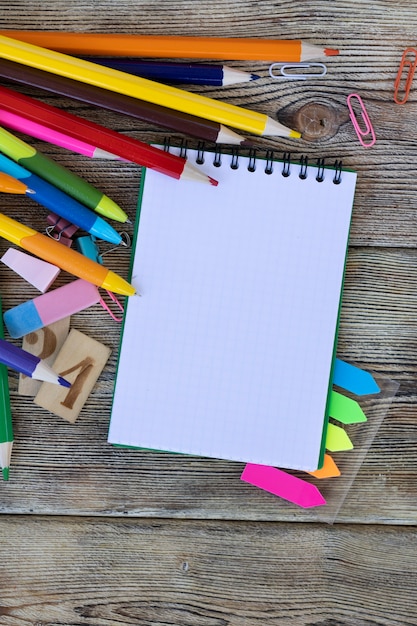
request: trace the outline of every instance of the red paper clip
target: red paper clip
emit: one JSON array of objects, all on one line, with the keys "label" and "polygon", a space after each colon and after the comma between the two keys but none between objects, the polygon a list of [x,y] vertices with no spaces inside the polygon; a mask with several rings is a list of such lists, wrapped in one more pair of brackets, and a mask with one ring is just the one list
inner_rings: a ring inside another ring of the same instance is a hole
[{"label": "red paper clip", "polygon": [[[417,49],[409,47],[405,50],[402,56],[397,76],[394,85],[394,101],[398,104],[404,104],[408,99],[414,75],[417,65]],[[414,55],[414,60],[406,57],[409,55]],[[401,100],[400,92],[404,92]]]},{"label": "red paper clip", "polygon": [[[347,96],[347,102],[350,118],[360,143],[363,147],[367,148],[373,146],[376,140],[375,133],[364,104],[361,98],[358,94],[354,93]],[[359,102],[361,109],[361,114],[362,120],[365,126],[364,129],[361,128],[351,102],[354,98]],[[370,141],[366,142],[363,140],[369,137]]]}]

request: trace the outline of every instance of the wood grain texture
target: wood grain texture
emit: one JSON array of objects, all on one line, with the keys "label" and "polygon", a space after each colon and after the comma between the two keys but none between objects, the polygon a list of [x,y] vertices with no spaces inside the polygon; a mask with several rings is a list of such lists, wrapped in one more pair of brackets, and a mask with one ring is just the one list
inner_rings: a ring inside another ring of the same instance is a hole
[{"label": "wood grain texture", "polygon": [[374,526],[344,527],[322,527],[313,525],[232,523],[125,520],[121,522],[66,518],[45,519],[34,516],[26,528],[19,518],[3,518],[3,531],[13,544],[18,544],[25,558],[0,548],[2,589],[0,608],[0,623],[16,626],[24,623],[48,625],[169,624],[177,626],[219,626],[225,624],[240,626],[267,624],[274,626],[413,626],[417,619],[417,605],[410,601],[415,588],[416,563],[410,551],[417,540],[416,529],[408,528],[399,533],[394,529]]},{"label": "wood grain texture", "polygon": [[[339,158],[358,174],[337,355],[401,384],[333,526],[320,523],[314,510],[304,514],[272,496],[239,481],[242,464],[112,448],[106,442],[121,327],[98,306],[72,317],[71,326],[112,348],[111,356],[74,426],[34,405],[31,398],[17,395],[18,376],[10,371],[15,439],[9,482],[0,482],[0,625],[116,625],[258,626],[409,626],[417,624],[415,547],[417,514],[417,295],[417,171],[417,81],[405,106],[393,102],[393,85],[403,49],[416,43],[417,13],[413,2],[347,0],[293,1],[214,0],[206,3],[187,0],[55,0],[51,4],[11,0],[0,10],[0,29],[34,29],[129,33],[300,38],[316,44],[341,48],[340,56],[327,59],[327,77],[302,83],[271,81],[264,63],[228,62],[231,66],[262,75],[261,80],[224,89],[194,87],[189,89],[267,114],[305,132],[308,140],[256,139],[259,150],[290,151],[295,163],[306,153],[311,161],[324,156],[329,164]],[[136,164],[91,160],[33,139],[31,144],[93,183],[122,206],[134,219],[141,173]],[[165,130],[50,93],[15,84],[17,90],[141,140],[162,143],[167,134]],[[363,150],[356,138],[346,108],[346,96],[355,91],[363,97],[378,138],[373,149]],[[46,225],[46,212],[27,198],[0,196],[0,210],[42,231]],[[5,310],[39,294],[19,278],[11,279],[5,267],[0,268],[0,288]],[[106,266],[128,276],[129,251],[101,244]],[[69,279],[62,272],[55,287]],[[8,246],[0,241],[0,255]],[[173,143],[185,138],[175,133]]]}]

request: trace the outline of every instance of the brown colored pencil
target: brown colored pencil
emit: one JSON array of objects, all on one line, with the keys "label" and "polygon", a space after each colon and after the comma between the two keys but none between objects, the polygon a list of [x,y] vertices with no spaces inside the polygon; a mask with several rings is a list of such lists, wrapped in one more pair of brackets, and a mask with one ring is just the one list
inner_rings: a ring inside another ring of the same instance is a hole
[{"label": "brown colored pencil", "polygon": [[103,108],[127,115],[134,118],[209,142],[239,145],[250,144],[247,140],[222,124],[177,111],[168,108],[104,89],[7,60],[0,58],[0,76],[14,82],[35,87]]}]

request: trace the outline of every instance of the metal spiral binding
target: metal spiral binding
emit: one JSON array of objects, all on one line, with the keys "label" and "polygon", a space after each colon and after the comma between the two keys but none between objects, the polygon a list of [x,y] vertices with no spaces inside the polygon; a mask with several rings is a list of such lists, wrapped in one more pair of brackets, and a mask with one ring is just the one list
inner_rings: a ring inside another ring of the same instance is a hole
[{"label": "metal spiral binding", "polygon": [[221,156],[222,158],[222,149],[220,145],[217,145],[216,148],[215,155],[214,153],[213,165],[216,167],[220,167],[222,163]]},{"label": "metal spiral binding", "polygon": [[[256,148],[250,148],[247,156],[248,160],[247,168],[249,172],[255,172],[260,161],[265,162],[264,172],[269,175],[274,172],[274,167],[280,162],[275,160],[275,152],[271,149],[267,149],[265,155],[265,159],[258,158],[258,152]],[[315,178],[317,182],[322,182],[325,180],[326,168],[324,158],[318,158],[315,166],[309,165],[307,155],[302,155],[298,164],[299,168],[298,175],[301,180],[307,179],[310,168],[315,167],[317,170]],[[291,162],[291,156],[290,152],[284,152],[281,161],[282,164],[281,175],[286,178],[291,176],[293,167],[297,167],[297,164]],[[217,144],[214,148],[212,165],[220,168],[223,164],[223,145]],[[332,181],[336,186],[342,182],[342,160],[335,160],[333,168],[334,172]],[[197,147],[196,164],[203,165],[205,161],[207,149],[204,141],[199,141]],[[238,147],[233,147],[231,151],[230,169],[238,170],[240,156]],[[180,157],[187,158],[188,144],[188,140],[184,139],[179,143]],[[163,146],[164,151],[169,152],[171,148],[170,138],[166,137]]]},{"label": "metal spiral binding", "polygon": [[308,165],[308,157],[304,155],[302,155],[300,161],[300,167],[299,178],[303,180],[307,179]]},{"label": "metal spiral binding", "polygon": [[268,149],[266,153],[266,158],[265,173],[269,175],[273,173],[274,169],[274,154],[273,150]]},{"label": "metal spiral binding", "polygon": [[249,161],[248,166],[247,168],[249,172],[255,172],[256,168],[256,150],[255,148],[251,148],[249,152],[249,157],[248,155]]},{"label": "metal spiral binding", "polygon": [[237,147],[232,150],[232,159],[230,164],[230,168],[234,170],[237,170],[239,166],[239,155]]},{"label": "metal spiral binding", "polygon": [[188,141],[186,139],[182,139],[180,145],[180,157],[185,158],[187,158]]},{"label": "metal spiral binding", "polygon": [[316,177],[316,181],[319,182],[323,182],[324,180],[324,158],[321,158],[317,160],[317,167],[318,169]]},{"label": "metal spiral binding", "polygon": [[201,141],[198,143],[197,150],[197,154],[196,163],[200,165],[204,164],[205,144],[205,142]]},{"label": "metal spiral binding", "polygon": [[291,173],[291,167],[290,152],[285,152],[283,155],[283,166],[282,171],[281,173],[283,177],[289,177]]},{"label": "metal spiral binding", "polygon": [[340,160],[335,160],[334,166],[335,172],[333,180],[333,183],[337,185],[341,183],[342,177],[342,161]]}]

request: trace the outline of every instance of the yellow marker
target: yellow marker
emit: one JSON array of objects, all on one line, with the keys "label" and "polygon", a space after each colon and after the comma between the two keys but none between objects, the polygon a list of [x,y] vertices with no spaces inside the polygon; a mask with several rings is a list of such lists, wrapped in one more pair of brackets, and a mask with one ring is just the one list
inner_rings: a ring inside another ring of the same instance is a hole
[{"label": "yellow marker", "polygon": [[54,239],[38,232],[0,213],[0,236],[30,252],[42,259],[55,265],[79,278],[83,279],[112,292],[123,295],[130,296],[135,294],[135,288],[117,274],[74,250],[63,245]]},{"label": "yellow marker", "polygon": [[266,115],[220,101],[186,91],[83,60],[0,35],[0,57],[15,62],[102,88],[209,120],[261,136],[280,136],[297,138],[301,136],[299,132],[289,129]]}]

